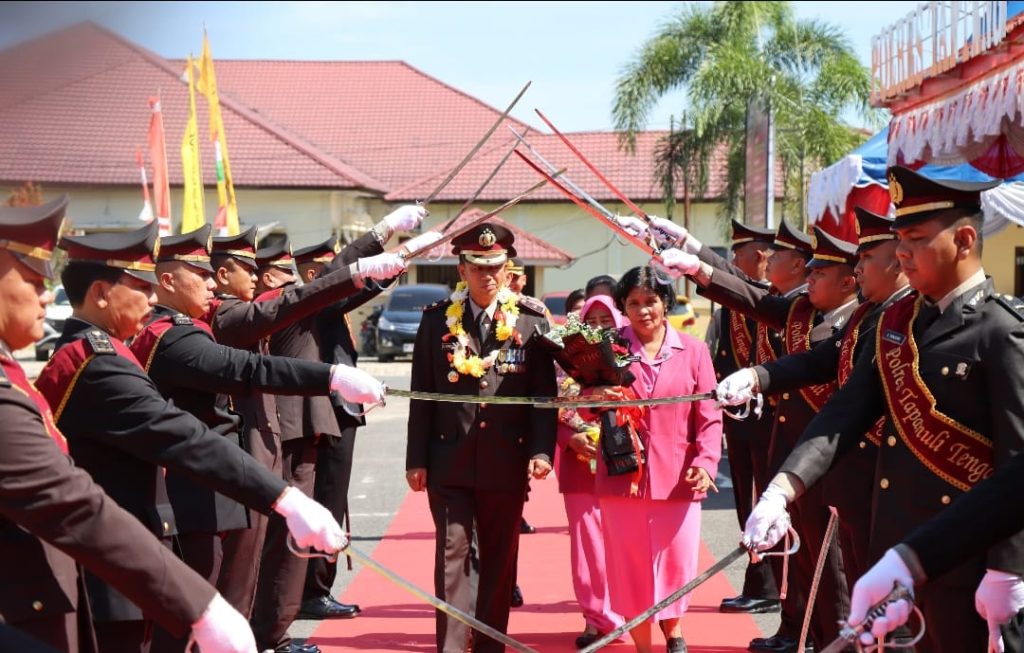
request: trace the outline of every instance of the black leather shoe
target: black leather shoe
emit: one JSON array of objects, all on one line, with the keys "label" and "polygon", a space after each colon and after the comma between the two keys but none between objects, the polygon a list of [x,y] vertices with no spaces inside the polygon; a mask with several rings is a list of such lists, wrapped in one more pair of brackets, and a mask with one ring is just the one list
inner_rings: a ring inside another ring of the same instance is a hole
[{"label": "black leather shoe", "polygon": [[356,617],[361,611],[358,605],[341,603],[328,596],[324,596],[304,601],[301,605],[297,618],[304,619],[347,619]]},{"label": "black leather shoe", "polygon": [[682,637],[667,638],[667,653],[687,653],[687,645]]},{"label": "black leather shoe", "polygon": [[517,608],[524,606],[524,599],[520,588],[517,584],[513,591],[512,596],[510,602],[510,607]]},{"label": "black leather shoe", "polygon": [[720,605],[719,611],[725,613],[746,613],[753,614],[776,613],[781,611],[781,602],[776,599],[763,599],[741,596],[723,600]]},{"label": "black leather shoe", "polygon": [[520,525],[520,534],[532,534],[536,532],[536,528],[531,525],[523,518]]},{"label": "black leather shoe", "polygon": [[321,653],[320,649],[315,644],[301,644],[291,639],[290,641],[273,649],[275,653]]},{"label": "black leather shoe", "polygon": [[[754,651],[764,651],[774,653],[797,653],[797,649],[798,643],[797,639],[784,636],[774,635],[767,638],[754,638],[750,643],[747,650]],[[809,645],[805,647],[805,653],[813,653],[813,648]]]},{"label": "black leather shoe", "polygon": [[603,636],[603,633],[597,632],[587,632],[585,631],[575,639],[575,645],[577,649],[581,649],[585,648]]}]

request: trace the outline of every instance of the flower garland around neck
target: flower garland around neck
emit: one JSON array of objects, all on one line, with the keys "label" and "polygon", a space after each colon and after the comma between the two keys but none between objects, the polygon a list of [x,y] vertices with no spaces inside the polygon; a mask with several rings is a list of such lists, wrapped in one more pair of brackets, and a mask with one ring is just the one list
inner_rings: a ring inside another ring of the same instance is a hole
[{"label": "flower garland around neck", "polygon": [[[448,375],[449,382],[454,383],[458,381],[460,375],[468,375],[478,378],[482,377],[495,362],[498,356],[498,348],[483,356],[468,351],[469,338],[463,327],[463,320],[466,301],[469,295],[465,282],[459,282],[450,297],[452,303],[445,311],[448,333],[442,337],[442,342],[455,341],[454,349],[447,355],[453,369]],[[494,315],[495,334],[498,341],[503,342],[512,339],[517,345],[521,345],[521,337],[515,327],[519,314],[518,295],[504,286],[497,294],[498,305]]]}]

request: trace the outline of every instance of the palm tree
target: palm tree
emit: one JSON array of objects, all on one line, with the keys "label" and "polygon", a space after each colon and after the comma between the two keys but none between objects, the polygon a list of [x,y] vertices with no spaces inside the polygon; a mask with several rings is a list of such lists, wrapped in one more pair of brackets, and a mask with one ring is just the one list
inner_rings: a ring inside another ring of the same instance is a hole
[{"label": "palm tree", "polygon": [[655,154],[665,190],[677,187],[680,175],[687,170],[689,189],[699,195],[705,191],[711,154],[719,147],[728,147],[724,215],[737,215],[744,176],[744,143],[747,105],[755,102],[769,106],[776,126],[776,150],[785,171],[786,206],[798,205],[802,223],[804,183],[812,168],[834,162],[865,138],[842,122],[840,116],[849,109],[856,109],[869,120],[878,120],[869,106],[870,77],[839,28],[819,21],[795,19],[789,2],[771,1],[759,2],[725,1],[709,5],[690,4],[658,30],[625,68],[617,83],[613,112],[616,128],[622,132],[620,146],[632,150],[636,132],[643,128],[650,109],[664,93],[684,88],[688,104],[684,130],[672,132]]}]

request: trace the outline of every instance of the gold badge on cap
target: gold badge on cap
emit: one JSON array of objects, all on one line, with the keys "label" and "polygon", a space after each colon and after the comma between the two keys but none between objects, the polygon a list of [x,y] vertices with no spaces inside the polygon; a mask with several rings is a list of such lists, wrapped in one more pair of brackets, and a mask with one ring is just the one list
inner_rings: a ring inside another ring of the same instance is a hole
[{"label": "gold badge on cap", "polygon": [[890,197],[892,202],[897,205],[901,204],[904,197],[904,192],[902,187],[893,174],[888,175]]},{"label": "gold badge on cap", "polygon": [[485,228],[478,238],[479,245],[483,247],[492,247],[496,242],[496,236],[490,228]]},{"label": "gold badge on cap", "polygon": [[858,237],[861,235],[861,227],[860,220],[858,219],[856,220],[855,221],[855,232]]},{"label": "gold badge on cap", "polygon": [[816,250],[818,247],[818,242],[816,237],[817,236],[812,234],[811,237],[811,245],[812,249]]}]

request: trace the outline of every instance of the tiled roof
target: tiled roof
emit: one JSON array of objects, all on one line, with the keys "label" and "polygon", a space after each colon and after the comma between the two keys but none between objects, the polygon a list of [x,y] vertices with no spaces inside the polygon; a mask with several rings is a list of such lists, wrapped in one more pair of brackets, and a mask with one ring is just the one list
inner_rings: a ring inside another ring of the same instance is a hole
[{"label": "tiled roof", "polygon": [[[532,234],[517,227],[505,221],[496,215],[488,218],[487,222],[492,222],[500,225],[512,231],[514,235],[514,246],[516,250],[516,258],[527,264],[535,264],[560,265],[567,264],[574,259],[572,255]],[[414,261],[421,263],[428,263],[432,260],[445,260],[449,262],[455,258],[451,253],[451,243],[444,243],[428,251]],[[465,211],[448,230],[456,230],[472,221],[481,217],[485,213],[481,209],[473,207]],[[442,225],[437,225],[430,231],[440,231]]]},{"label": "tiled roof", "polygon": [[[178,80],[184,69],[91,23],[83,23],[0,52],[0,144],[0,180],[79,184],[138,184],[139,175],[135,159],[136,147],[146,151],[149,116],[148,98],[159,93],[163,110],[171,184],[181,184],[180,144],[187,116],[188,88]],[[381,183],[266,120],[222,93],[222,107],[235,185],[242,186],[364,188],[383,191]],[[211,185],[215,179],[214,156],[209,144],[205,101],[201,96],[197,101],[205,181]]]}]

